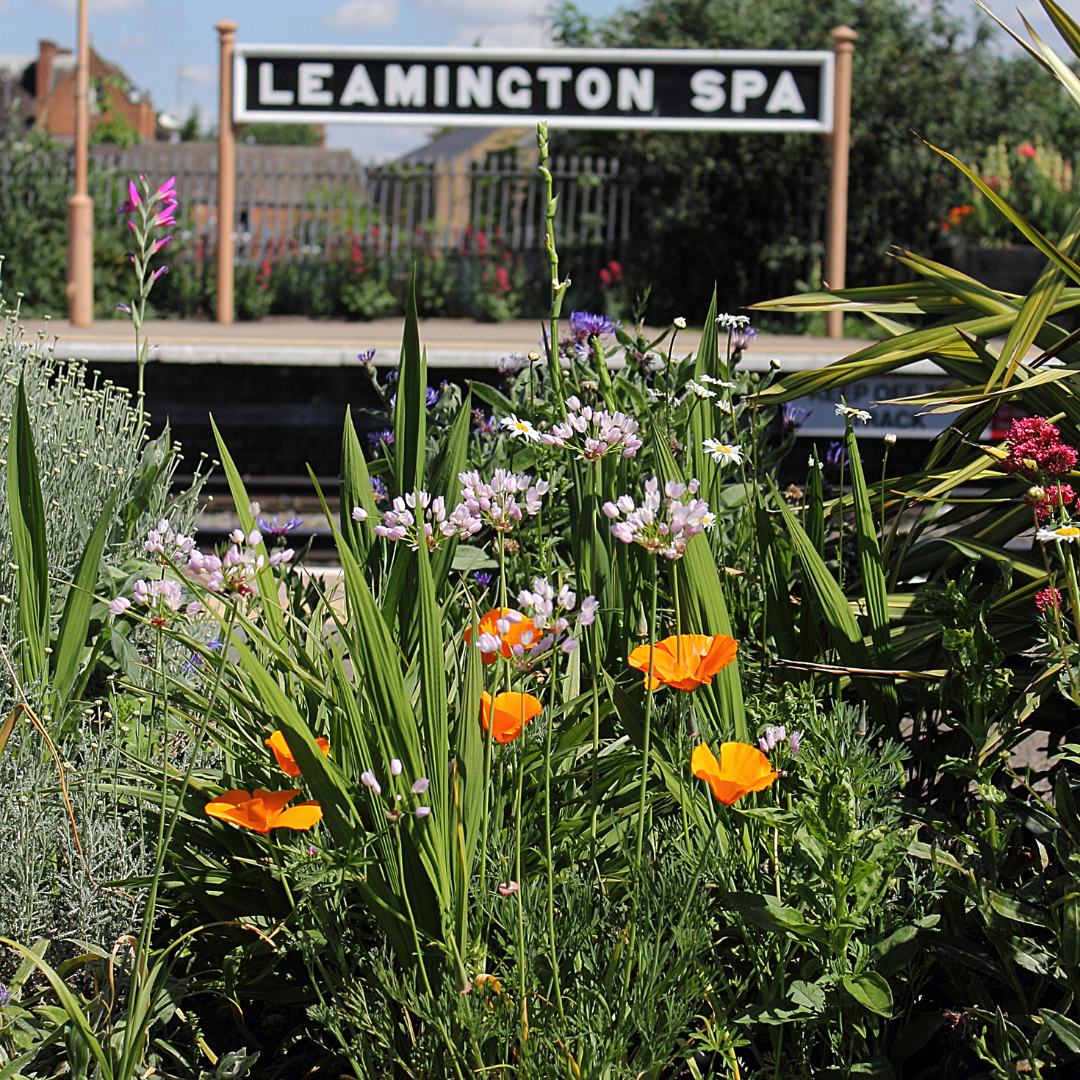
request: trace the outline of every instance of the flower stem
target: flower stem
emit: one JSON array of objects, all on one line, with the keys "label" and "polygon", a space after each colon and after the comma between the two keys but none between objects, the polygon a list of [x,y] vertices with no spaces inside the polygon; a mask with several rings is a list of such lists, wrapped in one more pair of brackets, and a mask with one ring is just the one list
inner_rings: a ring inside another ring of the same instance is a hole
[{"label": "flower stem", "polygon": [[654,559],[652,563],[651,607],[649,629],[649,662],[647,676],[647,693],[643,745],[643,763],[639,790],[638,823],[636,845],[636,863],[639,874],[642,870],[642,858],[645,827],[645,813],[646,795],[650,758],[650,748],[651,726],[654,701],[654,657],[656,634],[658,575]]},{"label": "flower stem", "polygon": [[[545,853],[547,873],[547,906],[548,934],[554,994],[560,1018],[565,1023],[565,1013],[561,993],[556,945],[554,910],[554,869],[552,845],[551,769],[552,737],[554,722],[554,703],[558,652],[553,647],[548,690],[548,712],[545,736],[544,759]],[[518,827],[520,832],[520,811],[518,817]],[[517,880],[521,885],[520,870]],[[593,780],[595,792],[595,775]],[[594,714],[594,728],[596,723]]]}]

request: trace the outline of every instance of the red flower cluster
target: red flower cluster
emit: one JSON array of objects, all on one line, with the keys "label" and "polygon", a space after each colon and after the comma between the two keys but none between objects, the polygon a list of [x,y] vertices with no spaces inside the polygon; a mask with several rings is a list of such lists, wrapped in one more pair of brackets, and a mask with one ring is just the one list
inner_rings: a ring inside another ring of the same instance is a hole
[{"label": "red flower cluster", "polygon": [[1055,511],[1065,510],[1075,502],[1076,496],[1070,484],[1054,484],[1045,489],[1045,493],[1041,499],[1034,499],[1030,493],[1026,498],[1027,504],[1035,507],[1037,521],[1042,524],[1051,519]]},{"label": "red flower cluster", "polygon": [[602,291],[614,284],[620,284],[623,280],[623,271],[620,263],[612,259],[606,267],[599,270],[600,287]]},{"label": "red flower cluster", "polygon": [[954,228],[960,227],[966,217],[972,213],[973,209],[971,205],[964,205],[962,206],[955,206],[948,211],[945,222],[942,223],[941,230],[947,232]]},{"label": "red flower cluster", "polygon": [[1035,603],[1040,613],[1046,613],[1053,610],[1059,610],[1061,606],[1062,595],[1059,589],[1049,586],[1036,593],[1035,598]]},{"label": "red flower cluster", "polygon": [[1060,441],[1060,431],[1044,417],[1026,417],[1014,421],[1006,437],[1008,455],[1002,464],[1004,471],[1011,475],[1019,473],[1034,481],[1040,473],[1052,476],[1059,476],[1069,471],[1076,465],[1078,456],[1076,449]]}]

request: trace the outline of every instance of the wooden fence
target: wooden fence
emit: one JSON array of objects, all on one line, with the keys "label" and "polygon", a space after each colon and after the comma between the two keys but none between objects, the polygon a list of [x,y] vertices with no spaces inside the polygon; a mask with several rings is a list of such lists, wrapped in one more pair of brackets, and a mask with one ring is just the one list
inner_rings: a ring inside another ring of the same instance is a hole
[{"label": "wooden fence", "polygon": [[[497,247],[517,253],[542,252],[545,246],[545,187],[535,170],[512,155],[490,155],[486,161],[364,165],[345,152],[269,146],[238,146],[236,239],[240,262],[258,262],[271,252],[276,259],[329,260],[361,244],[365,258],[407,259],[419,249],[435,254],[478,253]],[[127,149],[94,146],[91,151],[91,196],[103,206],[120,206],[130,175],[145,174],[155,183],[175,174],[179,196],[178,231],[187,251],[208,251],[216,245],[217,154],[214,143],[144,145]],[[615,258],[630,234],[631,187],[614,159],[561,157],[553,160],[554,191],[559,196],[555,228],[559,250]],[[37,164],[59,178],[73,173],[73,158],[64,152]],[[0,151],[0,174],[11,166]]]}]

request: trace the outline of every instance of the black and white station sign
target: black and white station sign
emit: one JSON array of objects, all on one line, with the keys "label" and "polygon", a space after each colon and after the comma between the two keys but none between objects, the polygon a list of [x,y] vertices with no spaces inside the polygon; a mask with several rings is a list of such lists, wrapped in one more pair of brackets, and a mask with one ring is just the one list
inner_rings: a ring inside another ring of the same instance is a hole
[{"label": "black and white station sign", "polygon": [[520,50],[480,48],[461,50],[236,45],[234,79],[234,121],[317,121],[469,126],[531,125],[546,119],[553,128],[831,132],[832,128],[833,52],[827,51],[623,50],[571,49]]}]

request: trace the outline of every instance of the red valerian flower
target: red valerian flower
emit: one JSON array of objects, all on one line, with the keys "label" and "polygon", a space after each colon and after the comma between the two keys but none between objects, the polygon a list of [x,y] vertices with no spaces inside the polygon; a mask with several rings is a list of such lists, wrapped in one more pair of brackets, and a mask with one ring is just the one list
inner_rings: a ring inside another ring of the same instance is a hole
[{"label": "red valerian flower", "polygon": [[1060,610],[1062,597],[1060,592],[1056,587],[1049,586],[1036,593],[1035,598],[1035,604],[1040,613],[1046,614],[1048,612],[1056,610]]},{"label": "red valerian flower", "polygon": [[1020,473],[1033,480],[1041,473],[1057,477],[1069,471],[1076,465],[1078,456],[1075,448],[1061,441],[1059,429],[1044,417],[1026,417],[1013,422],[1006,436],[1007,456],[1002,463],[1003,470],[1010,475]]}]

